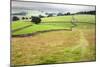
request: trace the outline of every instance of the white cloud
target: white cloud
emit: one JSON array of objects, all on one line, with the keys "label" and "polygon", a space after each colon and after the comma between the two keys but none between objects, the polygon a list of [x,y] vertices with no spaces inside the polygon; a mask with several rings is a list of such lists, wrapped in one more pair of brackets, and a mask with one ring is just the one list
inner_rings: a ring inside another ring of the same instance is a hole
[{"label": "white cloud", "polygon": [[69,4],[71,5],[67,4],[55,4],[51,3],[53,4],[49,3],[44,3],[30,2],[26,2],[16,1],[12,1],[12,5],[13,9],[11,10],[15,9],[19,9],[19,10],[23,9],[28,10],[28,9],[37,10],[48,12],[73,12],[86,11],[95,10],[95,6],[91,6],[81,5],[73,5]]}]

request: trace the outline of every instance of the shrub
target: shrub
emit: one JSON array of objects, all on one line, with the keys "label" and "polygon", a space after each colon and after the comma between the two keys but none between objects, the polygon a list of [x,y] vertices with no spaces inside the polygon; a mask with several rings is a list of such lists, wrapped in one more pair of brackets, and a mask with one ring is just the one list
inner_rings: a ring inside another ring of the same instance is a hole
[{"label": "shrub", "polygon": [[22,20],[26,19],[24,18],[26,17],[22,17]]},{"label": "shrub", "polygon": [[39,14],[39,18],[44,18],[44,16],[40,15]]},{"label": "shrub", "polygon": [[32,22],[36,24],[39,24],[41,21],[42,20],[38,17],[33,17],[32,15],[31,19],[31,23]]},{"label": "shrub", "polygon": [[70,12],[68,12],[67,15],[70,15]]},{"label": "shrub", "polygon": [[31,19],[31,18],[32,17],[28,18]]},{"label": "shrub", "polygon": [[26,21],[28,19],[26,16]]},{"label": "shrub", "polygon": [[61,13],[58,13],[57,16],[65,16]]},{"label": "shrub", "polygon": [[65,15],[71,15],[69,11],[68,13],[63,14]]},{"label": "shrub", "polygon": [[49,13],[47,17],[53,17],[53,14],[51,12],[50,15]]},{"label": "shrub", "polygon": [[19,20],[20,19],[16,16],[13,16],[12,20],[15,21]]}]

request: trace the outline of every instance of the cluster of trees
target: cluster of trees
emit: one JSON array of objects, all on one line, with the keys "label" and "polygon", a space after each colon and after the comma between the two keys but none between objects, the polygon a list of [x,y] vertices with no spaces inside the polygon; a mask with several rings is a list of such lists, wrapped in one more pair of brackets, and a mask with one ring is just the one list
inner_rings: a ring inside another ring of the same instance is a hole
[{"label": "cluster of trees", "polygon": [[[69,11],[68,13],[62,14],[64,13],[58,13],[57,16],[60,16],[71,15]],[[25,20],[31,19],[31,22],[33,17],[34,19],[33,15],[32,17],[28,18],[30,17],[23,17],[20,19]],[[44,13],[48,16],[47,17],[53,17],[55,15],[52,13]],[[13,16],[12,20],[15,21],[20,20],[19,17],[15,16]],[[16,15],[25,15],[27,13],[19,13],[17,14],[13,14]],[[40,18],[40,19],[45,17],[46,16],[40,15],[37,17]]]},{"label": "cluster of trees", "polygon": [[[69,12],[66,13],[62,14],[64,13],[59,13],[55,16],[62,16],[71,15],[71,13]],[[55,15],[52,13],[44,13],[48,16],[46,17],[51,17]]]},{"label": "cluster of trees", "polygon": [[71,15],[71,13],[70,12],[66,13],[62,14],[64,13],[58,13],[57,16],[62,16]]},{"label": "cluster of trees", "polygon": [[39,24],[41,22],[41,18],[39,17],[37,17],[31,16],[32,20],[31,18],[31,22],[36,23],[34,24]]},{"label": "cluster of trees", "polygon": [[78,14],[88,14],[95,15],[96,13],[96,11],[82,11],[80,12],[75,13]]},{"label": "cluster of trees", "polygon": [[[96,11],[80,11],[82,12],[73,13],[71,14],[70,12],[64,13],[59,13],[55,16],[64,16],[77,14],[88,14],[95,15],[96,13]],[[48,16],[46,17],[51,17],[55,15],[52,13],[44,13]]]},{"label": "cluster of trees", "polygon": [[27,20],[32,18],[25,17],[22,17],[22,20]]},{"label": "cluster of trees", "polygon": [[[32,22],[36,24],[39,24],[41,22],[41,18],[44,18],[46,16],[39,15],[38,17],[34,16],[28,17],[24,17],[20,18],[23,20],[27,20],[30,19],[31,21]],[[88,14],[95,15],[96,13],[96,11],[82,11],[84,12],[79,12],[73,14]],[[64,14],[62,13],[58,13],[57,16],[63,16],[70,15],[74,15],[69,12],[68,12]],[[15,21],[20,20],[19,17],[15,16],[13,16],[12,20]],[[52,13],[46,13],[47,17],[51,17],[55,15]]]},{"label": "cluster of trees", "polygon": [[28,13],[24,12],[19,12],[21,13],[14,13],[11,15],[26,15]]},{"label": "cluster of trees", "polygon": [[[29,19],[31,19],[31,22],[37,24],[39,24],[41,22],[41,18],[40,17],[36,17],[32,16],[30,18],[26,17],[22,17],[22,20]],[[15,21],[21,20],[18,18],[20,17],[15,16],[13,16],[12,20]]]},{"label": "cluster of trees", "polygon": [[13,16],[12,20],[15,21],[19,20],[20,19],[16,16]]},{"label": "cluster of trees", "polygon": [[39,18],[44,18],[46,16],[40,15],[39,14]]},{"label": "cluster of trees", "polygon": [[[15,16],[13,16],[12,20],[15,21],[20,20],[20,19],[19,17]],[[30,19],[32,18],[24,17],[20,18],[22,19],[23,20],[27,19],[26,20]]]}]

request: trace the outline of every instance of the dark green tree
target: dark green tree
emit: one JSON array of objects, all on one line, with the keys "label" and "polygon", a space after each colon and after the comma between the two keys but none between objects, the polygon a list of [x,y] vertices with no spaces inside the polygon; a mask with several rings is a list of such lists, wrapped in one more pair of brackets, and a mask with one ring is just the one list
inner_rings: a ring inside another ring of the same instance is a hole
[{"label": "dark green tree", "polygon": [[39,24],[41,22],[41,18],[32,16],[31,18],[31,22],[36,23],[34,24]]},{"label": "dark green tree", "polygon": [[12,20],[15,21],[19,20],[20,19],[16,16],[13,16]]}]

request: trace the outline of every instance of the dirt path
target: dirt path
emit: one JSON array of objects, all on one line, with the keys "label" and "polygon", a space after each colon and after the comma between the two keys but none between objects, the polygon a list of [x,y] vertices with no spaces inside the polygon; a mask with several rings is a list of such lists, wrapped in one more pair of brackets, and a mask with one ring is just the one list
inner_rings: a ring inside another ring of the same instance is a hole
[{"label": "dirt path", "polygon": [[74,51],[78,49],[80,49],[81,56],[85,56],[84,55],[86,52],[89,44],[85,37],[84,38],[84,34],[81,30],[80,33],[79,37],[80,35],[80,40],[78,41],[78,45],[73,47],[72,51]]},{"label": "dirt path", "polygon": [[[71,50],[73,51],[79,48],[81,49],[81,53],[84,53],[85,52],[88,45],[88,42],[85,37],[83,32],[80,30],[79,31],[80,40],[77,42],[80,43]],[[72,16],[72,23],[74,24],[74,28],[76,26],[76,22],[79,22],[74,18],[76,17]]]}]

